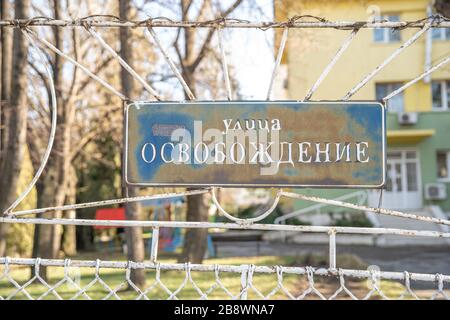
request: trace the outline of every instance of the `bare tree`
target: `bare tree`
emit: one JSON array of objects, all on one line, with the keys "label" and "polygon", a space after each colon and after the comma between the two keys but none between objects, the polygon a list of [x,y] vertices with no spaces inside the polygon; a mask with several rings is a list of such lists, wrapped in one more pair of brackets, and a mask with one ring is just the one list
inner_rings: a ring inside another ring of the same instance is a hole
[{"label": "bare tree", "polygon": [[[96,153],[86,152],[86,148],[95,149],[95,144],[99,135],[111,135],[119,144],[122,140],[120,135],[122,123],[122,109],[119,103],[119,99],[106,90],[102,90],[97,82],[77,68],[71,70],[72,66],[50,50],[46,55],[53,72],[58,101],[57,130],[53,149],[43,175],[36,185],[38,207],[53,206],[76,202],[77,187],[74,166],[78,170],[87,160],[104,161]],[[90,34],[77,28],[69,29],[59,28],[45,29],[38,29],[39,37],[44,37],[58,48],[89,68],[96,74],[106,79],[114,86],[120,83],[119,65]],[[31,120],[28,129],[28,142],[32,163],[35,170],[40,164],[40,159],[50,128],[50,119],[51,113],[47,105],[51,97],[51,89],[41,66],[31,57],[29,61],[30,67],[30,79],[35,88],[43,86],[45,90],[30,91],[29,99],[32,109],[29,115]],[[62,251],[68,256],[76,254],[76,233],[75,226],[35,226],[33,256],[55,257]],[[88,15],[98,11],[98,5],[90,4],[85,0],[80,0],[78,6],[66,6],[64,15],[73,15],[71,9],[78,11],[82,3],[86,4],[82,13],[78,12],[74,14]],[[49,0],[49,7],[57,18],[62,18],[61,7],[62,1]],[[48,212],[44,217],[59,217],[74,218],[76,213],[72,210],[62,212]],[[117,32],[109,32],[103,35],[108,42],[118,41]],[[113,13],[118,7],[118,1],[108,2],[107,8],[101,9]],[[46,10],[42,7],[33,7],[36,15],[44,15]],[[90,237],[84,236],[88,228],[84,227],[81,231],[83,240]],[[64,69],[65,80],[60,76]]]},{"label": "bare tree", "polygon": [[[12,45],[11,47],[12,33],[10,28],[1,27],[1,81],[0,86],[1,90],[0,97],[0,167],[4,157],[7,141],[7,133],[9,114],[9,101],[10,91],[11,71]],[[6,237],[9,224],[0,224],[0,255],[5,255],[6,249]],[[11,7],[9,1],[1,1],[0,12],[1,20],[10,18]],[[1,205],[0,209],[3,209],[3,205]]]},{"label": "bare tree", "polygon": [[448,0],[435,0],[434,2],[434,6],[437,12],[444,16],[445,17],[450,17],[450,4]]},{"label": "bare tree", "polygon": [[[76,255],[77,251],[76,244],[76,226],[72,225],[68,225],[63,227],[62,241],[62,250],[66,256],[72,256]],[[76,203],[76,197],[77,177],[74,166],[71,163],[68,174],[69,176],[66,194],[66,203]],[[69,210],[65,212],[65,218],[74,219],[76,218],[76,214],[75,210]]]},{"label": "bare tree", "polygon": [[[112,100],[111,94],[98,90],[98,85],[93,79],[86,75],[80,76],[78,68],[73,68],[63,80],[63,70],[70,70],[68,65],[59,54],[47,54],[52,70],[56,92],[58,108],[57,113],[57,128],[53,148],[44,173],[37,184],[37,207],[60,206],[67,202],[74,203],[76,195],[76,174],[74,169],[75,161],[84,148],[107,126],[103,123],[111,124],[115,120],[107,115],[117,113],[120,109],[109,106],[117,102]],[[40,256],[48,258],[57,258],[61,250],[69,256],[76,254],[76,226],[43,225],[35,228],[33,256]],[[29,62],[34,75],[46,89],[48,99],[38,99],[39,92],[29,98],[30,105],[39,104],[34,110],[33,124],[28,127],[28,144],[34,169],[38,167],[40,160],[40,154],[45,144],[40,141],[42,136],[46,136],[49,130],[49,124],[50,112],[45,105],[51,98],[48,82],[38,65],[31,59]],[[72,50],[70,54],[78,61],[91,60],[90,55],[92,50],[97,49],[89,39],[87,32],[81,41],[78,28],[66,29],[53,27],[51,34],[45,33],[45,36],[53,38],[54,45],[62,51]],[[99,74],[109,68],[112,59],[103,59],[102,50],[94,64],[96,68],[93,73]],[[49,5],[56,19],[62,19],[61,0],[50,0]],[[72,210],[64,212],[50,212],[42,215],[47,218],[64,216],[68,218],[74,218],[76,213]],[[116,126],[111,126],[110,130],[114,130]],[[104,106],[109,107],[102,112]],[[34,8],[39,13],[40,8]],[[92,126],[85,126],[88,122]]]},{"label": "bare tree", "polygon": [[[196,84],[199,79],[198,71],[200,64],[207,58],[207,53],[211,51],[211,42],[216,29],[212,28],[208,30],[207,34],[202,39],[199,34],[199,29],[191,28],[185,28],[181,36],[181,29],[179,29],[174,45],[180,63],[182,67],[182,75],[191,90],[194,94],[198,93],[196,89]],[[207,247],[207,229],[188,229],[186,232],[182,257],[181,261],[189,261],[193,263],[202,263]],[[207,196],[202,194],[188,197],[187,204],[187,221],[207,221],[209,204]],[[235,0],[226,10],[213,12],[210,0],[204,0],[201,4],[197,16],[195,20],[199,21],[204,20],[208,13],[220,17],[226,17],[236,9],[241,4],[242,0]],[[189,20],[190,9],[194,0],[180,0],[181,21]],[[190,99],[187,95],[185,99]],[[183,49],[180,47],[184,45]]]},{"label": "bare tree", "polygon": [[[46,171],[43,177],[42,202],[42,206],[59,206],[64,204],[70,165],[69,157],[71,133],[70,126],[74,118],[74,109],[72,104],[65,104],[63,92],[63,63],[62,58],[55,53],[52,62],[53,79],[56,92],[56,97],[58,106],[57,113],[57,125],[53,149],[46,167]],[[61,245],[62,226],[58,225],[41,225],[39,229],[39,252],[42,257],[47,258],[58,258]],[[53,27],[54,42],[56,47],[62,49],[63,41],[63,37],[62,30],[57,27]],[[61,4],[59,0],[53,0],[53,8],[54,16],[57,20],[61,18]],[[62,217],[62,211],[43,213],[44,218]],[[47,274],[43,271],[43,277]]]},{"label": "bare tree", "polygon": [[[20,171],[23,162],[26,139],[27,113],[28,109],[26,101],[26,94],[27,78],[26,74],[28,50],[28,43],[21,33],[21,29],[15,28],[13,34],[12,69],[11,74],[7,69],[7,65],[2,65],[2,77],[11,77],[11,80],[8,79],[2,80],[2,98],[5,88],[6,90],[5,100],[9,101],[9,105],[11,112],[8,113],[8,129],[6,145],[6,149],[2,153],[0,167],[0,209],[2,213],[14,200],[17,194],[17,190]],[[14,2],[15,19],[28,18],[30,3],[28,0]],[[6,231],[5,224],[2,223],[0,231],[0,255],[4,255]],[[2,38],[2,58],[8,60],[8,43],[4,43]],[[8,84],[4,85],[10,81],[10,92],[8,95]],[[6,1],[2,1],[2,15],[4,7]],[[4,52],[7,56],[3,56]]]},{"label": "bare tree", "polygon": [[[130,228],[126,228],[126,235],[128,254],[128,258],[130,261],[143,262],[145,253],[142,231],[142,227],[132,227]],[[128,28],[120,28],[120,55],[129,65],[133,64],[132,50],[130,44],[130,34]],[[121,68],[121,76],[122,92],[128,97],[130,97],[133,90],[133,83],[131,75],[123,68]],[[130,220],[139,220],[140,214],[140,205],[136,202],[132,202],[126,204],[126,218]],[[141,288],[145,286],[145,269],[134,269],[131,275],[131,279],[135,284]],[[126,19],[130,17],[130,0],[119,0],[119,18]],[[139,191],[135,188],[128,188],[128,196],[137,196]]]},{"label": "bare tree", "polygon": [[[0,95],[1,99],[0,110],[0,156],[4,149],[7,139],[7,132],[6,128],[8,127],[7,121],[8,103],[10,91],[11,71],[12,45],[11,47],[12,36],[12,32],[11,28],[1,27],[1,34],[1,81],[0,85],[1,91]],[[11,18],[10,12],[12,8],[9,1],[1,1],[0,10],[0,18],[4,20]]]}]

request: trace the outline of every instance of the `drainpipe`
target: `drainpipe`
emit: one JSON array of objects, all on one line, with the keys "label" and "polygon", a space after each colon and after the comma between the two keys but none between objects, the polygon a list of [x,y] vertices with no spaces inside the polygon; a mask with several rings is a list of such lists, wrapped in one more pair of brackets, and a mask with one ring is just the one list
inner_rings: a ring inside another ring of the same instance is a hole
[{"label": "drainpipe", "polygon": [[[431,66],[431,62],[432,44],[432,29],[434,28],[429,28],[426,33],[425,46],[425,67],[424,65],[425,72],[429,70]],[[428,17],[432,16],[432,3],[429,3],[427,7],[427,15]],[[423,78],[424,83],[430,83],[431,79],[431,75],[429,74]]]}]

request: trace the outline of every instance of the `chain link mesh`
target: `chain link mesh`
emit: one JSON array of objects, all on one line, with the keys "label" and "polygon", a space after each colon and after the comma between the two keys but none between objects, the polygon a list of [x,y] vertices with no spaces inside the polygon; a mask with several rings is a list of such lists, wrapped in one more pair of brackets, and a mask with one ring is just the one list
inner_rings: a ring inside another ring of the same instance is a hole
[{"label": "chain link mesh", "polygon": [[[340,299],[442,299],[449,300],[449,289],[450,276],[439,274],[434,275],[403,272],[383,272],[376,270],[363,270],[316,268],[311,266],[297,267],[242,265],[224,265],[159,263],[142,263],[114,261],[84,261],[32,259],[14,258],[0,258],[0,299],[26,299],[33,300],[50,299],[69,300],[78,299],[132,299],[141,300],[166,299],[170,300],[185,299],[290,299],[294,300],[315,299],[329,300]],[[143,268],[146,273],[146,287],[140,288],[132,281],[130,276],[132,268]],[[41,275],[41,267],[51,268],[49,279],[44,279]],[[23,267],[30,271],[28,280],[24,280]],[[412,282],[421,284],[418,289],[412,286]]]}]

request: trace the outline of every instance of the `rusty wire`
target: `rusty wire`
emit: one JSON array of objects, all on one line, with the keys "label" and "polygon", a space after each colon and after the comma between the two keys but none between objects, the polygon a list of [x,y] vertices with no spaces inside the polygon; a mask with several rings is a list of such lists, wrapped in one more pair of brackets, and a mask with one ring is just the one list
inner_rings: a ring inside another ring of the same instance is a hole
[{"label": "rusty wire", "polygon": [[91,15],[76,19],[70,20],[59,20],[51,17],[39,16],[26,19],[13,19],[0,21],[0,26],[22,28],[26,27],[39,26],[78,27],[130,27],[135,28],[139,27],[154,28],[166,27],[167,28],[220,28],[256,28],[264,30],[275,28],[332,28],[342,30],[350,30],[364,28],[393,28],[397,29],[414,28],[421,28],[432,19],[431,27],[450,27],[450,19],[438,14],[432,16],[412,21],[391,22],[386,20],[372,21],[332,21],[319,16],[309,15],[296,15],[284,21],[254,22],[242,19],[221,17],[214,19],[202,21],[175,21],[166,17],[154,17],[141,20],[128,20],[122,19],[114,15]]}]

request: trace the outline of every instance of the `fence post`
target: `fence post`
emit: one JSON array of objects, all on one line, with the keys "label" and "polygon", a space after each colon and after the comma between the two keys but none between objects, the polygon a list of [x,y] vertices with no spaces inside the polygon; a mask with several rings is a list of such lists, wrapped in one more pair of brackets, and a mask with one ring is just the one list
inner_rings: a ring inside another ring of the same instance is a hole
[{"label": "fence post", "polygon": [[247,300],[248,281],[248,274],[250,266],[248,265],[242,265],[243,269],[241,275],[241,283],[240,300]]},{"label": "fence post", "polygon": [[329,237],[329,268],[332,269],[336,269],[336,230],[333,228],[328,231]]},{"label": "fence post", "polygon": [[157,259],[158,248],[159,234],[159,227],[154,227],[152,232],[151,251],[150,255],[150,259],[152,263],[156,263]]}]

